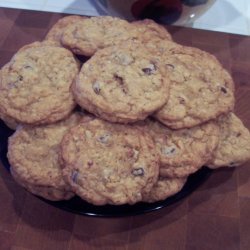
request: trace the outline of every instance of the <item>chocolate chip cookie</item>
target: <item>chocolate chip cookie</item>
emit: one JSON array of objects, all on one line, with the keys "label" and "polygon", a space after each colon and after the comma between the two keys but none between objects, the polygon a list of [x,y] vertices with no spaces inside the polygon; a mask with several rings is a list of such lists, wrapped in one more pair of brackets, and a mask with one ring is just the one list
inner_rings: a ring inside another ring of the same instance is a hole
[{"label": "chocolate chip cookie", "polygon": [[45,39],[46,40],[54,41],[55,42],[59,45],[61,45],[61,37],[64,30],[67,29],[68,26],[75,23],[76,22],[87,18],[85,17],[75,15],[71,15],[62,18],[57,21],[49,31],[46,36]]},{"label": "chocolate chip cookie", "polygon": [[172,196],[180,191],[183,187],[186,182],[186,178],[168,178],[162,177],[160,176],[158,180],[149,193],[143,195],[143,201],[146,202],[150,203],[160,201]]},{"label": "chocolate chip cookie", "polygon": [[[144,46],[145,49],[151,53],[155,54],[158,58],[158,60],[162,60],[162,62],[165,66],[166,68],[165,62],[162,58],[162,57],[167,55],[167,53],[171,53],[171,51],[180,46],[182,46],[178,44],[171,40],[166,40],[160,39],[156,37],[155,39],[154,37],[149,40],[147,40],[143,42]],[[169,69],[167,67],[168,71],[169,73]]]},{"label": "chocolate chip cookie", "polygon": [[46,43],[41,43],[37,42],[21,49],[14,55],[10,62],[3,67],[0,79],[0,112],[15,119],[20,123],[35,124],[43,124],[52,123],[61,120],[69,115],[76,105],[71,92],[71,85],[79,71],[79,65],[71,52],[63,48]]},{"label": "chocolate chip cookie", "polygon": [[159,159],[151,137],[141,129],[127,125],[114,124],[108,123],[102,120],[96,119],[86,123],[82,123],[70,130],[64,137],[62,143],[62,157],[65,165],[63,172],[66,181],[71,185],[73,190],[83,199],[93,204],[98,205],[112,204],[119,205],[128,203],[133,204],[142,200],[143,193],[148,193],[156,182],[158,177],[159,169]]},{"label": "chocolate chip cookie", "polygon": [[[6,125],[7,126],[12,129],[15,130],[18,125],[18,122],[9,116],[6,115],[0,112],[0,118]],[[1,69],[0,71],[0,80],[1,78]]]},{"label": "chocolate chip cookie", "polygon": [[144,42],[147,42],[153,39],[167,40],[172,41],[172,38],[170,34],[164,26],[158,24],[152,20],[148,19],[144,19],[144,20],[135,21],[131,23],[136,32],[135,31],[136,35],[135,38],[140,40]]},{"label": "chocolate chip cookie", "polygon": [[0,113],[0,118],[5,124],[7,126],[11,129],[14,130],[17,128],[18,124],[18,122],[9,116],[6,115],[2,113]]},{"label": "chocolate chip cookie", "polygon": [[219,144],[213,155],[212,159],[208,163],[208,167],[214,169],[225,166],[232,167],[238,166],[250,160],[250,134],[248,129],[244,125],[240,119],[233,113],[229,113],[228,115],[223,116],[219,118],[220,134],[219,140]]},{"label": "chocolate chip cookie", "polygon": [[116,122],[127,123],[145,119],[149,115],[164,105],[168,101],[169,85],[169,81],[165,69],[154,55],[145,51],[142,44],[136,41],[133,41],[103,49],[99,51],[88,61],[84,64],[76,81],[73,85],[73,93],[78,104],[83,108],[107,121]]},{"label": "chocolate chip cookie", "polygon": [[174,129],[186,128],[194,126],[215,118],[222,114],[227,113],[233,109],[234,105],[234,84],[232,79],[228,72],[222,67],[215,57],[205,52],[195,48],[181,46],[177,46],[170,49],[167,53],[163,53],[161,60],[163,61],[167,70],[171,83],[169,98],[168,102],[160,110],[156,112],[155,117],[163,123]]},{"label": "chocolate chip cookie", "polygon": [[75,20],[75,22],[67,26],[62,35],[61,41],[62,45],[68,48],[77,54],[88,56],[92,56],[97,50],[111,46],[116,45],[124,41],[132,39],[137,36],[136,30],[131,28],[131,24],[124,20],[115,17],[105,16],[99,16],[97,17],[91,17],[91,18]]},{"label": "chocolate chip cookie", "polygon": [[70,117],[63,121],[53,124],[34,127],[28,126],[24,126],[20,128],[9,138],[8,153],[8,157],[11,167],[11,172],[15,180],[29,191],[44,198],[51,200],[67,200],[74,196],[74,194],[68,184],[66,184],[62,177],[61,168],[61,162],[59,153],[60,143],[64,135],[69,128],[78,124],[81,120],[82,116],[76,113],[71,115]]},{"label": "chocolate chip cookie", "polygon": [[211,157],[219,141],[219,127],[215,122],[211,122],[188,129],[173,130],[156,121],[147,119],[141,126],[146,127],[148,132],[152,137],[155,143],[157,151],[160,156],[160,176],[171,178],[176,178],[185,177],[195,172],[203,166]]}]

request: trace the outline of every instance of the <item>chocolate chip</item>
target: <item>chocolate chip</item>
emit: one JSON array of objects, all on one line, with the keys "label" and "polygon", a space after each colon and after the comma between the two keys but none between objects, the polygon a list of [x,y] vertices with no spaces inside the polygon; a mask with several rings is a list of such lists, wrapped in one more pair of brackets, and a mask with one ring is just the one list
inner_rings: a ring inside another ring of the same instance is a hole
[{"label": "chocolate chip", "polygon": [[176,147],[175,146],[171,146],[169,147],[165,147],[162,149],[162,153],[167,156],[172,156],[176,154]]},{"label": "chocolate chip", "polygon": [[225,87],[221,87],[221,91],[226,94],[227,92],[226,88]]},{"label": "chocolate chip", "polygon": [[18,79],[20,81],[24,80],[23,79],[23,76],[19,76]]},{"label": "chocolate chip", "polygon": [[96,83],[93,83],[92,87],[95,93],[99,95],[101,90],[100,85],[98,82],[94,82]]},{"label": "chocolate chip", "polygon": [[105,144],[107,143],[111,135],[109,134],[105,134],[97,138],[97,142],[98,141]]},{"label": "chocolate chip", "polygon": [[32,69],[32,67],[28,65],[24,66],[25,69]]},{"label": "chocolate chip", "polygon": [[87,162],[87,163],[90,168],[93,164],[93,161],[91,160]]},{"label": "chocolate chip", "polygon": [[115,73],[114,78],[117,82],[118,81],[119,84],[122,85],[124,84],[124,82],[123,78],[116,74]]},{"label": "chocolate chip", "polygon": [[172,148],[170,151],[171,154],[175,152],[175,148]]},{"label": "chocolate chip", "polygon": [[144,174],[144,169],[142,168],[137,168],[132,170],[132,174],[135,176],[143,176]]},{"label": "chocolate chip", "polygon": [[150,64],[147,68],[143,68],[142,70],[145,74],[149,75],[153,75],[151,74],[155,73],[156,69],[157,69],[155,64]]},{"label": "chocolate chip", "polygon": [[72,172],[71,178],[74,183],[77,183],[78,176],[79,172],[75,170]]},{"label": "chocolate chip", "polygon": [[229,163],[229,167],[235,167],[239,165],[239,163],[235,162],[234,163],[233,161]]},{"label": "chocolate chip", "polygon": [[236,135],[236,137],[240,137],[241,135],[241,133],[239,131]]},{"label": "chocolate chip", "polygon": [[123,77],[120,76],[116,74],[114,74],[114,78],[118,83],[120,86],[123,86],[122,89],[121,89],[124,94],[127,94],[128,93],[128,89],[126,87],[124,83],[124,81]]},{"label": "chocolate chip", "polygon": [[125,95],[126,94],[128,93],[127,89],[123,88],[122,87],[122,91]]},{"label": "chocolate chip", "polygon": [[167,67],[173,70],[174,68],[175,70],[175,66],[171,64],[166,64]]},{"label": "chocolate chip", "polygon": [[185,99],[181,97],[178,97],[180,105],[181,104],[185,104]]}]

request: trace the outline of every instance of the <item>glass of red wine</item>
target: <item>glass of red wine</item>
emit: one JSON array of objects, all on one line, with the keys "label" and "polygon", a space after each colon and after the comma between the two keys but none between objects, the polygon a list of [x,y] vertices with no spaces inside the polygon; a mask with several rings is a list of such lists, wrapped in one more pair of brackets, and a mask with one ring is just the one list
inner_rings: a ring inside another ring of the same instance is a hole
[{"label": "glass of red wine", "polygon": [[[172,24],[178,21],[183,14],[186,15],[186,13],[190,14],[190,11],[194,10],[195,13],[197,10],[207,6],[215,0],[128,0],[124,1],[110,0],[100,0],[96,2],[107,14],[119,16],[124,17],[128,19],[143,19],[147,18],[152,19],[159,23],[166,24]],[[196,15],[194,13],[191,17]]]}]

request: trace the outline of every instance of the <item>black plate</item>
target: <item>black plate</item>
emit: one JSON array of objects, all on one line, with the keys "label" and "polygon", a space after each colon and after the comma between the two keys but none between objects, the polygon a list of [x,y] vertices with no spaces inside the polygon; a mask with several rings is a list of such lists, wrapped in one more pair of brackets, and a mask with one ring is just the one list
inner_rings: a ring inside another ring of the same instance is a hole
[{"label": "black plate", "polygon": [[[77,196],[67,201],[56,201],[58,202],[51,201],[38,197],[40,199],[51,205],[70,212],[83,215],[102,217],[118,217],[123,216],[136,215],[145,213],[157,210],[166,206],[168,206],[182,199],[188,195],[196,189],[199,185],[205,181],[212,172],[213,171],[207,168],[208,167],[203,167],[198,171],[194,174],[190,175],[185,185],[181,191],[174,196],[170,197],[165,200],[153,203],[138,203],[134,205],[127,205],[113,206],[115,205],[96,206],[92,205],[84,201]],[[7,150],[7,145],[8,137],[13,133],[0,119],[0,158],[5,168],[9,171],[9,164],[8,160],[6,156]]]}]

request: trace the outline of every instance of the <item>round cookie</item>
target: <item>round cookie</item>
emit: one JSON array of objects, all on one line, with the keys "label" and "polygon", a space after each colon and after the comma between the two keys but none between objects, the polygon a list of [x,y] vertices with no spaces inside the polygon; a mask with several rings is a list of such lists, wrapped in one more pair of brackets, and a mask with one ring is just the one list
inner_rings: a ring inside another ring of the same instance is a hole
[{"label": "round cookie", "polygon": [[15,119],[20,123],[35,124],[43,124],[52,123],[62,119],[69,115],[76,105],[71,92],[71,85],[79,71],[79,65],[71,52],[58,46],[54,46],[50,43],[41,43],[37,42],[32,44],[25,46],[16,53],[9,63],[2,68],[2,73],[0,77],[0,112]]},{"label": "round cookie", "polygon": [[[11,129],[14,130],[17,128],[18,124],[18,122],[9,116],[6,115],[0,112],[0,118],[6,125],[7,126]],[[0,71],[0,80],[1,78],[1,69]]]},{"label": "round cookie", "polygon": [[[41,48],[39,47],[45,48],[46,46],[55,47],[62,47],[55,41],[49,40],[45,40],[41,42],[39,41],[38,41],[28,44],[25,45],[18,50],[16,54],[20,52],[24,52],[25,50],[33,48],[33,49],[36,48]],[[15,56],[14,54],[13,58]]]},{"label": "round cookie", "polygon": [[136,36],[136,30],[132,29],[131,24],[124,20],[115,17],[105,16],[98,16],[85,19],[77,20],[73,23],[67,26],[63,33],[61,40],[62,45],[68,48],[77,54],[88,56],[92,56],[97,50],[111,46],[116,45],[124,41],[129,40]]},{"label": "round cookie", "polygon": [[146,202],[151,203],[159,201],[164,200],[169,197],[172,196],[180,191],[183,187],[186,182],[186,178],[171,178],[159,177],[159,179],[158,180],[149,193],[143,195],[143,201]]},{"label": "round cookie", "polygon": [[0,113],[0,118],[5,124],[7,126],[11,129],[13,130],[17,130],[16,129],[18,125],[18,122],[9,116],[6,115],[2,113]]},{"label": "round cookie", "polygon": [[135,33],[137,34],[135,38],[136,38],[142,41],[143,42],[147,42],[152,40],[153,39],[167,40],[172,41],[172,38],[170,34],[164,26],[158,24],[152,20],[148,19],[144,19],[144,20],[135,21],[131,23],[134,29],[135,29]]},{"label": "round cookie", "polygon": [[21,185],[31,192],[44,198],[51,200],[60,200],[69,199],[74,196],[73,192],[68,184],[66,184],[62,176],[61,167],[61,161],[59,153],[60,151],[60,143],[67,130],[81,122],[82,116],[77,113],[75,113],[65,120],[54,124],[33,127],[29,126],[24,126],[20,128],[9,138],[8,151],[7,155],[11,166],[11,172],[15,180]]},{"label": "round cookie", "polygon": [[159,122],[147,119],[144,123],[144,126],[147,128],[148,132],[152,137],[155,143],[157,151],[160,156],[160,176],[171,178],[176,178],[185,177],[195,172],[203,166],[211,157],[214,151],[218,144],[219,140],[219,129],[218,125],[214,122],[210,122],[188,129],[173,130],[168,128]]},{"label": "round cookie", "polygon": [[113,122],[127,123],[145,119],[150,114],[164,105],[168,99],[169,85],[169,80],[165,73],[165,70],[153,55],[145,51],[141,43],[133,41],[114,46],[99,51],[88,61],[84,64],[76,81],[73,85],[73,93],[78,104],[83,108],[103,119]]},{"label": "round cookie", "polygon": [[[180,45],[171,40],[166,40],[160,39],[156,37],[155,39],[154,37],[149,40],[145,40],[143,43],[145,47],[144,48],[158,57],[158,60],[162,60],[162,63],[166,66],[165,61],[161,58],[167,55],[167,53],[171,53],[172,50],[177,49],[182,45]],[[169,69],[167,66],[167,69],[168,73],[169,73]]]},{"label": "round cookie", "polygon": [[69,186],[61,187],[57,188],[57,187],[46,186],[40,185],[35,185],[28,182],[30,181],[26,181],[20,178],[13,168],[10,169],[11,173],[11,174],[14,179],[19,185],[23,187],[30,192],[45,199],[53,201],[68,200],[72,198],[75,194],[71,191]]},{"label": "round cookie", "polygon": [[156,118],[166,125],[174,129],[189,128],[215,118],[222,114],[226,113],[232,110],[234,105],[234,84],[232,79],[228,72],[223,68],[214,56],[195,48],[180,46],[175,46],[162,55],[161,59],[165,64],[171,83],[169,98],[168,103],[155,113]]},{"label": "round cookie", "polygon": [[250,160],[250,134],[248,129],[244,125],[240,119],[233,113],[229,113],[228,115],[222,116],[219,119],[220,132],[219,143],[213,155],[212,159],[210,159],[208,163],[208,167],[214,169],[225,166],[232,167],[238,166]]},{"label": "round cookie", "polygon": [[93,204],[98,205],[112,204],[116,205],[127,204],[133,204],[142,200],[143,193],[149,192],[157,180],[159,172],[158,156],[154,148],[154,144],[151,137],[141,129],[127,125],[113,124],[97,119],[87,123],[83,123],[73,128],[65,135],[61,144],[62,152],[62,156],[64,163],[63,175],[74,191],[78,195],[83,199]]},{"label": "round cookie", "polygon": [[47,34],[45,38],[45,40],[48,40],[56,42],[59,45],[61,45],[61,37],[63,33],[64,30],[67,29],[68,26],[75,23],[76,22],[87,18],[85,17],[74,15],[69,15],[71,16],[67,16],[60,19],[54,24]]}]

